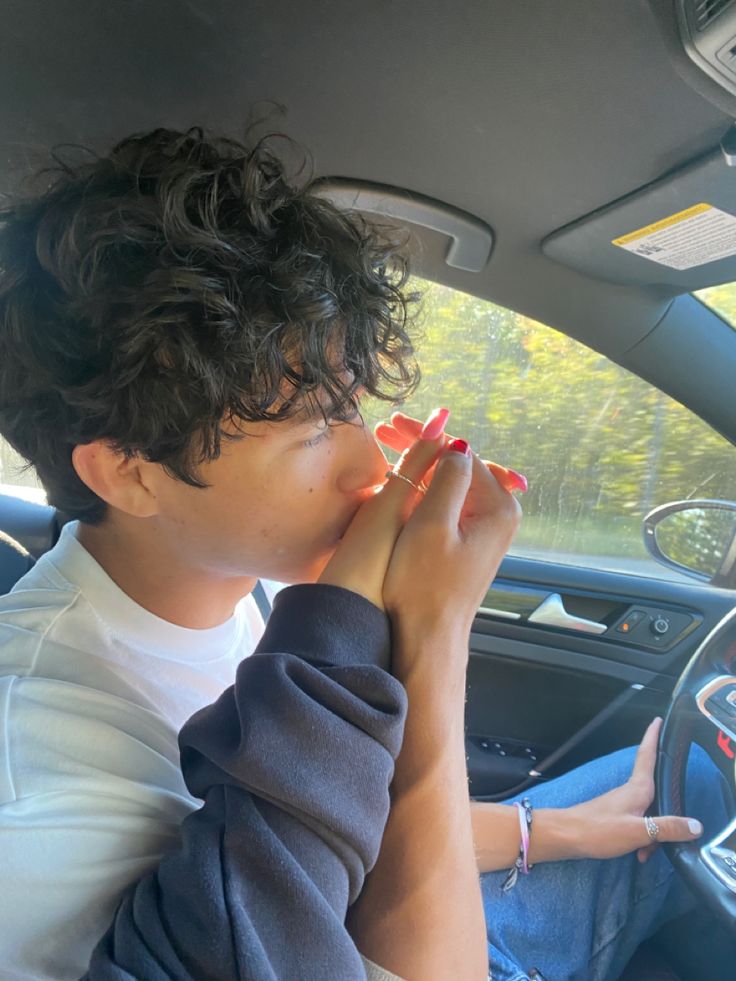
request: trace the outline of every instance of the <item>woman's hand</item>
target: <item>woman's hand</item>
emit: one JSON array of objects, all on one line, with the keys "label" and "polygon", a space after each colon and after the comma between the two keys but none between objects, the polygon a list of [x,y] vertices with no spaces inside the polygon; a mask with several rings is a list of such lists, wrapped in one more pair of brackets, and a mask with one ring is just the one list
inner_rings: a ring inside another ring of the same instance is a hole
[{"label": "woman's hand", "polygon": [[[405,481],[397,478],[389,478],[375,495],[361,506],[318,581],[352,590],[384,610],[383,589],[385,576],[398,535],[421,494]],[[449,414],[446,410],[435,410],[427,421],[423,438],[421,424],[416,437],[412,439],[399,464],[399,470],[418,485],[435,463],[444,444],[444,425]]]},{"label": "woman's hand", "polygon": [[[422,423],[414,418],[397,411],[392,414],[389,423],[381,422],[375,428],[374,433],[378,441],[401,454],[416,440],[422,427]],[[528,486],[526,479],[522,474],[493,462],[483,460],[486,466],[505,490],[510,491],[518,490],[525,492]],[[445,434],[443,446],[447,446],[455,437]],[[425,480],[428,485],[431,480],[433,467]]]},{"label": "woman's hand", "polygon": [[[444,449],[427,493],[419,499],[395,542],[382,590],[392,626],[392,672],[406,688],[408,704],[404,736],[391,787],[391,807],[377,862],[348,917],[349,929],[361,952],[404,978],[478,978],[487,976],[487,939],[473,843],[464,736],[465,681],[470,623],[519,522],[519,507],[463,442]],[[400,474],[415,482],[425,475],[442,447],[438,437],[432,459],[414,457],[414,447],[399,463]],[[397,485],[406,483],[394,477],[388,485]]]},{"label": "woman's hand", "polygon": [[[639,747],[631,776],[625,784],[592,800],[568,809],[568,816],[574,824],[577,857],[602,859],[616,857],[636,850],[639,861],[645,862],[658,846],[650,840],[643,817],[654,799],[654,770],[656,759],[658,738],[662,720],[658,717],[649,726]],[[672,816],[654,817],[659,830],[657,842],[688,841],[698,838],[702,833],[702,825],[694,819]]]},{"label": "woman's hand", "polygon": [[[462,441],[448,442],[443,431],[448,411],[436,410],[403,455],[396,469],[406,479],[390,478],[381,490],[361,507],[318,581],[354,590],[388,612],[394,623],[396,650],[422,650],[422,638],[431,637],[436,644],[452,644],[467,655],[467,639],[473,619],[518,526],[521,513],[518,503],[478,458],[471,454]],[[442,461],[425,496],[414,488],[433,471],[441,456]]]},{"label": "woman's hand", "polygon": [[[467,661],[467,640],[473,620],[519,525],[521,510],[515,499],[461,440],[456,440],[443,450],[426,495],[418,503],[396,541],[384,583],[384,602],[395,630],[394,673],[401,679],[414,667],[410,662],[422,657],[422,638],[431,638],[434,645],[454,647],[462,658],[463,672]],[[416,480],[411,460],[407,458],[400,470]]]}]

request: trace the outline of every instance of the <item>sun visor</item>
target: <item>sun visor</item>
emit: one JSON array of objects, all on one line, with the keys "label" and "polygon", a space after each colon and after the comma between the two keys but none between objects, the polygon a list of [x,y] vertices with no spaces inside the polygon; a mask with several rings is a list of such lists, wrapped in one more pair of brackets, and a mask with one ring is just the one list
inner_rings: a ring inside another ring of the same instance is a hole
[{"label": "sun visor", "polygon": [[736,280],[736,167],[730,165],[725,137],[724,147],[618,201],[575,222],[552,234],[541,244],[545,256],[590,276],[620,284],[670,286],[685,292]]}]

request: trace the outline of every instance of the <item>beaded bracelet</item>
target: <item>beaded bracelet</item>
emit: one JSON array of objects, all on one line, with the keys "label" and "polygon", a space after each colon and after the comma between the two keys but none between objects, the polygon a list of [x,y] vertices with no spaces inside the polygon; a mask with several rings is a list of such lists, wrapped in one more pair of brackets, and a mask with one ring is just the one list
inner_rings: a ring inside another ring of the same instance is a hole
[{"label": "beaded bracelet", "polygon": [[507,892],[515,886],[518,879],[519,873],[527,875],[533,866],[528,863],[531,830],[533,818],[533,806],[528,798],[524,798],[521,803],[517,802],[515,804],[519,818],[521,837],[521,842],[518,856],[503,882],[501,888],[503,892]]}]

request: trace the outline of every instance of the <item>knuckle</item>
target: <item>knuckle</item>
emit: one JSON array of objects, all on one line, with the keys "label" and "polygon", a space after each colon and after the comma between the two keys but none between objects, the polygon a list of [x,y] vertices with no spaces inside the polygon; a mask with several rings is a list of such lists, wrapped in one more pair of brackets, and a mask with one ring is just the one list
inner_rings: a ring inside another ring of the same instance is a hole
[{"label": "knuckle", "polygon": [[496,504],[495,511],[497,515],[515,528],[521,523],[522,512],[520,504],[514,496],[502,490],[496,497]]}]

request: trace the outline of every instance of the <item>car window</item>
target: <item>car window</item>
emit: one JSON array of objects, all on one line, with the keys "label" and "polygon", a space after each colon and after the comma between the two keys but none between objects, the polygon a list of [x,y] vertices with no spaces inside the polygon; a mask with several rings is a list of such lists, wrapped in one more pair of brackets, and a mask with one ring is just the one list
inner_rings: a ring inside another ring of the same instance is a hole
[{"label": "car window", "polygon": [[736,283],[730,283],[708,288],[693,293],[697,298],[716,312],[728,323],[733,327],[736,327]]},{"label": "car window", "polygon": [[[649,510],[668,501],[699,497],[736,500],[736,448],[681,405],[600,354],[553,329],[500,306],[447,287],[415,278],[412,285],[423,294],[423,313],[418,350],[423,382],[403,410],[422,418],[436,405],[446,405],[453,410],[448,430],[467,439],[479,454],[525,473],[530,489],[523,497],[524,517],[511,554],[666,579],[684,579],[680,574],[654,562],[644,548],[640,521]],[[44,499],[35,471],[23,469],[23,460],[0,437],[0,493],[15,493],[35,500]],[[372,424],[387,414],[385,403],[366,406],[365,418]],[[736,298],[734,286],[718,288]],[[729,302],[725,292],[717,302]]]},{"label": "car window", "polygon": [[[524,518],[511,552],[518,555],[667,579],[684,577],[651,560],[643,544],[642,518],[651,508],[670,501],[697,497],[736,500],[736,448],[680,404],[599,353],[553,329],[504,308],[453,289],[419,280],[415,284],[424,294],[423,336],[417,347],[423,382],[402,410],[422,418],[437,404],[452,408],[448,432],[467,439],[479,454],[525,473],[530,489],[522,498]],[[370,406],[375,418],[387,409]]]},{"label": "car window", "polygon": [[24,461],[0,435],[0,493],[20,497],[40,503],[45,503],[46,496],[33,468],[27,468]]}]

